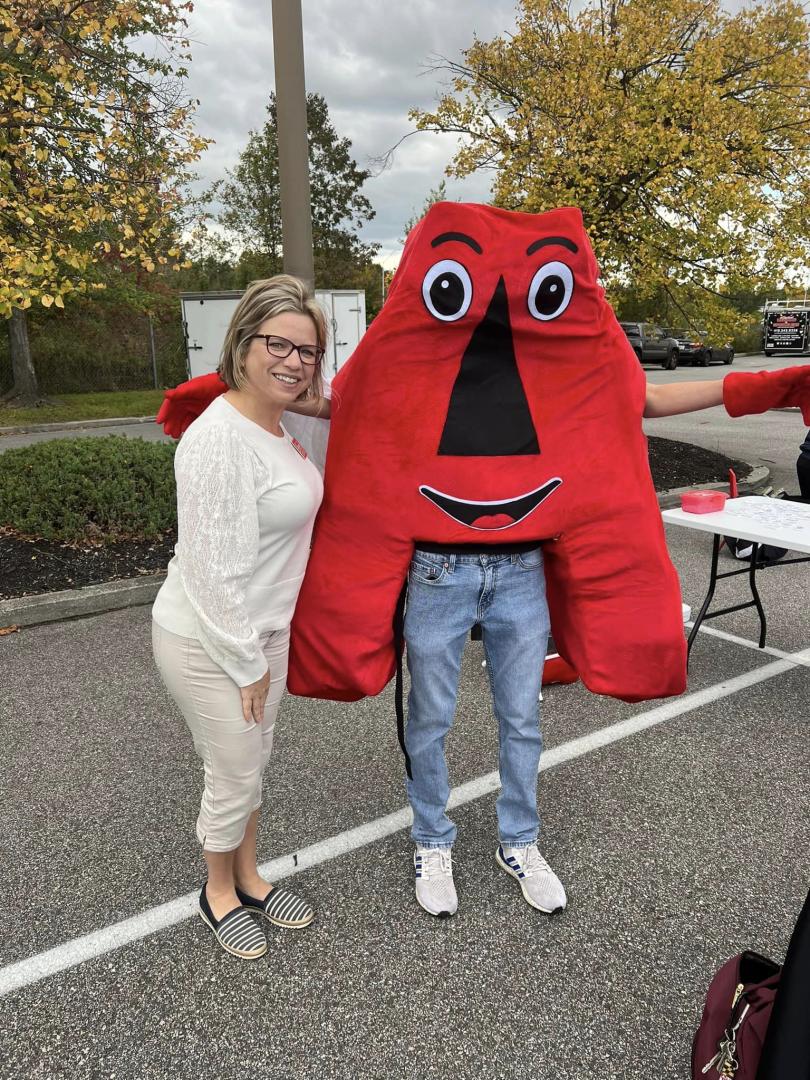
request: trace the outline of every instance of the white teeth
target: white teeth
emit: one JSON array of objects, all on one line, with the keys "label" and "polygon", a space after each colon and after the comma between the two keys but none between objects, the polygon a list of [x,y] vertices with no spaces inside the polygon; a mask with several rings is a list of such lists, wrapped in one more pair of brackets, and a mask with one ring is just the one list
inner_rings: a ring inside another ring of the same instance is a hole
[{"label": "white teeth", "polygon": [[283,375],[277,373],[273,373],[274,377],[278,380],[288,384],[293,385],[297,383],[298,379],[294,377]]}]

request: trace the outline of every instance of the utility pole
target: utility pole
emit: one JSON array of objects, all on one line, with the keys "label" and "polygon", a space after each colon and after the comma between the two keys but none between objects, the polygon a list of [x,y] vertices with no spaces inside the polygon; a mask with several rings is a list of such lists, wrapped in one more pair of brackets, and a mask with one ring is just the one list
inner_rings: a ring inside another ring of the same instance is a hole
[{"label": "utility pole", "polygon": [[300,277],[314,288],[314,273],[309,176],[309,167],[301,1],[297,0],[272,0],[272,18],[279,159],[279,172],[284,272]]}]

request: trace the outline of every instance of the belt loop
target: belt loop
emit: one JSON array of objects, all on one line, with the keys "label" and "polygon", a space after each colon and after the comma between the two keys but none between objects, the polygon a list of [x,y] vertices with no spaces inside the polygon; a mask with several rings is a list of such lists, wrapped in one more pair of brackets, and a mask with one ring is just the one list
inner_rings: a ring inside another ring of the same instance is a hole
[{"label": "belt loop", "polygon": [[449,561],[447,565],[450,573],[454,572],[456,561],[456,555],[451,553],[448,557]]}]

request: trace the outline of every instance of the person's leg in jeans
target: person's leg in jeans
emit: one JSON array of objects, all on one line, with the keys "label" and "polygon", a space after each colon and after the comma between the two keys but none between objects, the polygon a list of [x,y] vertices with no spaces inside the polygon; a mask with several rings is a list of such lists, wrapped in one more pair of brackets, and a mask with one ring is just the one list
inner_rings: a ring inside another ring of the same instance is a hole
[{"label": "person's leg in jeans", "polygon": [[473,559],[416,552],[411,565],[404,631],[408,667],[411,678],[405,739],[411,771],[406,787],[414,818],[412,837],[417,846],[415,864],[417,901],[433,915],[452,915],[458,904],[453,885],[450,852],[457,830],[445,811],[451,788],[444,751],[445,738],[453,723],[461,660],[467,637],[475,620],[481,572]]},{"label": "person's leg in jeans", "polygon": [[562,885],[537,850],[539,819],[537,808],[537,778],[542,745],[538,703],[550,624],[545,592],[542,552],[539,548],[521,555],[493,557],[487,566],[487,581],[481,600],[483,640],[499,733],[499,765],[501,792],[496,803],[500,844],[495,858],[504,870],[520,882],[525,900],[541,911],[552,912],[565,906],[566,900]]},{"label": "person's leg in jeans", "polygon": [[546,601],[541,549],[523,555],[502,557],[488,568],[492,580],[482,599],[483,642],[499,733],[499,764],[501,791],[496,803],[500,841],[511,848],[536,843],[539,830],[536,793],[538,768],[542,747],[538,702],[550,623]]},{"label": "person's leg in jeans", "polygon": [[407,782],[407,790],[414,816],[412,838],[418,845],[428,847],[450,847],[455,840],[456,828],[444,812],[451,791],[444,750],[445,738],[453,723],[461,660],[468,634],[475,620],[479,575],[475,565],[450,556],[421,553],[417,551],[411,565],[404,629],[407,662],[411,680],[405,738],[412,776]]}]

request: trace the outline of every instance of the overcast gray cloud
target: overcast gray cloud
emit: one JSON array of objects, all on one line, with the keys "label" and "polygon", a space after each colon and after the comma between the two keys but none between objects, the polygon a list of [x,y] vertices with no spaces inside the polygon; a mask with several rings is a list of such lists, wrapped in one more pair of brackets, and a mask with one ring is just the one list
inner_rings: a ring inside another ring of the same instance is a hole
[{"label": "overcast gray cloud", "polygon": [[[325,96],[337,131],[351,140],[356,161],[365,168],[413,128],[407,117],[409,107],[430,107],[442,92],[443,76],[426,70],[431,58],[440,55],[458,59],[475,35],[485,40],[514,28],[516,5],[513,0],[410,0],[406,3],[391,3],[380,0],[304,0],[303,13],[307,88]],[[271,10],[269,0],[198,0],[190,24],[194,58],[190,66],[190,93],[200,100],[196,121],[200,133],[216,140],[197,167],[206,186],[234,165],[250,131],[263,126],[268,95],[274,86]],[[456,145],[451,137],[420,133],[410,138],[398,149],[390,167],[368,181],[364,189],[377,214],[363,232],[365,241],[381,243],[387,264],[397,257],[404,223],[440,180]],[[461,182],[448,179],[448,195],[453,198],[486,199],[489,189],[488,177],[479,175]]]}]

